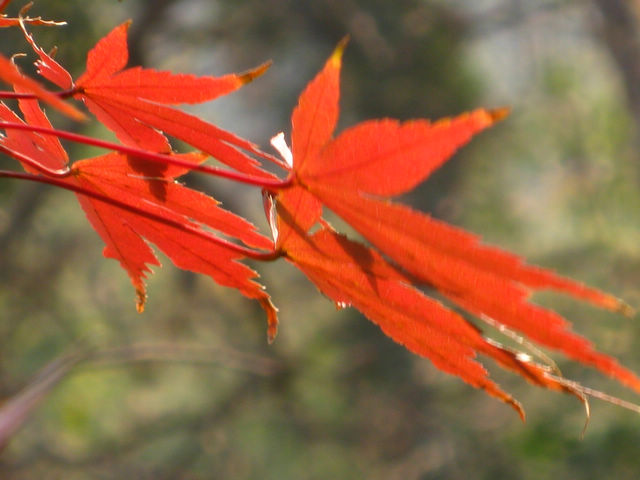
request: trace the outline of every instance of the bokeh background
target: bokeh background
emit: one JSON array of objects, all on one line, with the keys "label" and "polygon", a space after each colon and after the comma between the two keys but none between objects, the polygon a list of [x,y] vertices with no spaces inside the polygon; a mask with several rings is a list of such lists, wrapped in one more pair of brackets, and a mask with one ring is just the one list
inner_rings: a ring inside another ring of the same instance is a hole
[{"label": "bokeh background", "polygon": [[[257,266],[281,313],[281,331],[274,345],[266,345],[264,318],[254,303],[208,279],[175,269],[166,259],[149,281],[149,301],[144,315],[135,312],[133,288],[115,261],[102,258],[102,246],[71,193],[5,179],[0,182],[0,396],[4,408],[37,404],[0,455],[1,479],[327,479],[602,479],[636,479],[640,473],[640,418],[636,414],[594,399],[590,426],[581,440],[585,411],[576,399],[540,390],[491,366],[494,377],[523,403],[529,417],[524,425],[510,409],[398,347],[356,311],[336,310],[299,272],[282,262]],[[131,17],[131,64],[207,75],[246,70],[271,58],[275,63],[264,76],[231,96],[190,110],[267,148],[270,136],[289,129],[289,116],[299,93],[345,34],[352,36],[344,60],[341,128],[373,117],[436,118],[478,107],[510,106],[512,113],[505,121],[477,138],[403,201],[476,233],[535,262],[623,297],[633,305],[640,305],[640,25],[638,2],[630,0],[458,0],[268,0],[38,1],[31,13],[68,21],[64,28],[31,28],[42,47],[59,46],[58,59],[76,75],[82,72],[86,51],[115,25]],[[640,371],[640,329],[636,321],[593,309],[557,295],[539,294],[534,299],[567,315],[577,330],[636,371]],[[195,175],[186,179],[265,228],[259,191]],[[639,397],[588,369],[554,356],[566,376],[638,403]],[[0,51],[6,54],[29,50],[17,31],[3,30]],[[73,160],[95,155],[99,151],[68,144]],[[96,356],[67,369],[78,353],[89,349]],[[110,136],[94,124],[81,126],[86,134]],[[0,168],[16,168],[15,162],[0,156]],[[7,13],[16,13],[21,3],[13,2]],[[79,129],[60,118],[59,127]],[[18,60],[28,72],[28,59]]]}]

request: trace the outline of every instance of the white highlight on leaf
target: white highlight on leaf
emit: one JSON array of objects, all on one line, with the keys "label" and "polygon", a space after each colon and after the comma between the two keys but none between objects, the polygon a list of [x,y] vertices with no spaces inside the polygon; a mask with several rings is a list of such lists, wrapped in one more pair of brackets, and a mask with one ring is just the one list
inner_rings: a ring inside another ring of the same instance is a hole
[{"label": "white highlight on leaf", "polygon": [[271,145],[275,148],[282,157],[286,163],[290,168],[293,168],[293,156],[291,151],[285,140],[283,132],[279,132],[276,136],[272,137],[270,141]]},{"label": "white highlight on leaf", "polygon": [[516,355],[517,360],[518,360],[524,363],[529,363],[533,361],[533,360],[532,356],[526,353],[522,352],[517,352]]},{"label": "white highlight on leaf", "polygon": [[263,204],[267,218],[269,226],[271,230],[272,236],[274,243],[277,243],[279,232],[277,226],[277,214],[276,203],[273,198],[272,194],[266,191],[263,191]]}]

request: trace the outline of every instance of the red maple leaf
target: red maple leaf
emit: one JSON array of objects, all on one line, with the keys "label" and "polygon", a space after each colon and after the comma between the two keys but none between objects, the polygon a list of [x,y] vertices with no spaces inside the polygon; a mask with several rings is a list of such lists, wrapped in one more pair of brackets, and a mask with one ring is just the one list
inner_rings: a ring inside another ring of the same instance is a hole
[{"label": "red maple leaf", "polygon": [[[412,279],[396,269],[382,258],[379,253],[324,227],[313,235],[307,235],[296,229],[291,231],[282,247],[286,253],[286,258],[307,275],[317,287],[340,307],[354,306],[380,327],[382,331],[412,352],[430,359],[441,370],[459,377],[468,383],[511,405],[524,420],[524,411],[517,401],[492,381],[483,366],[474,359],[477,352],[491,357],[503,367],[515,371],[537,385],[574,394],[584,401],[584,397],[578,387],[549,375],[549,368],[535,363],[528,357],[507,349],[483,337],[480,331],[461,316],[425,295],[411,284]],[[279,200],[280,209],[286,208],[289,202],[285,193]]]},{"label": "red maple leaf", "polygon": [[[570,331],[568,322],[556,313],[529,303],[532,290],[554,289],[605,308],[629,313],[629,307],[614,297],[541,268],[527,265],[515,255],[482,244],[477,237],[388,199],[416,187],[468,140],[506,115],[504,110],[479,110],[436,122],[417,120],[404,122],[388,119],[363,122],[332,138],[338,117],[339,81],[343,42],[305,90],[292,116],[292,144],[289,179],[280,183],[246,152],[266,158],[254,145],[208,123],[166,105],[197,103],[231,92],[263,72],[266,65],[241,75],[199,77],[140,68],[127,68],[126,22],[113,30],[88,53],[86,72],[74,83],[70,75],[24,31],[39,58],[37,64],[41,75],[65,90],[58,95],[78,97],[125,144],[138,148],[138,156],[112,153],[74,163],[71,167],[59,141],[42,130],[52,128],[35,100],[19,100],[25,122],[35,129],[30,132],[9,130],[0,140],[0,148],[22,162],[29,172],[50,176],[49,182],[75,191],[90,222],[106,243],[105,255],[117,259],[131,277],[141,310],[146,295],[144,281],[150,265],[159,263],[146,241],[156,244],[177,266],[205,274],[261,303],[268,315],[270,340],[276,334],[276,311],[262,287],[254,281],[256,273],[238,261],[247,256],[273,259],[278,253],[297,266],[337,305],[354,305],[391,337],[413,352],[428,358],[438,367],[512,405],[523,416],[520,405],[495,384],[474,357],[480,352],[539,386],[571,393],[583,400],[587,390],[554,374],[553,368],[533,362],[529,356],[505,348],[486,338],[465,318],[419,291],[421,286],[433,287],[449,300],[491,324],[512,330],[600,370],[640,392],[640,379],[610,357],[596,351],[588,341]],[[277,241],[276,248],[247,221],[223,209],[212,198],[175,183],[174,179],[200,164],[209,154],[267,188],[269,203],[275,199],[271,222]],[[369,241],[372,247],[356,243],[333,231],[322,218],[323,205],[337,213]],[[53,102],[58,98],[22,76],[13,66],[4,69],[0,57],[0,76],[20,91],[26,91]],[[165,134],[179,138],[204,153],[174,154]],[[0,104],[0,119],[14,126],[23,120]],[[181,160],[183,165],[150,163],[153,152],[165,153],[164,159]],[[216,232],[240,241],[247,247],[221,239]],[[263,257],[249,246],[269,250]],[[311,235],[311,228],[320,222],[320,229]]]},{"label": "red maple leaf", "polygon": [[[247,255],[264,256],[256,248],[272,251],[274,243],[258,233],[248,221],[221,208],[214,199],[176,183],[175,178],[189,171],[191,165],[197,168],[210,154],[239,170],[267,180],[274,177],[259,168],[257,162],[239,149],[260,153],[252,144],[197,118],[161,104],[198,103],[232,92],[265,71],[267,64],[241,75],[232,74],[218,77],[176,74],[137,67],[123,70],[128,58],[126,39],[128,22],[114,29],[89,52],[86,71],[75,83],[65,68],[39,46],[21,23],[25,37],[39,57],[36,63],[39,74],[64,90],[56,95],[48,94],[60,103],[60,97],[75,96],[83,100],[92,112],[126,144],[133,145],[139,154],[162,152],[165,159],[182,162],[182,166],[153,162],[142,156],[114,153],[77,162],[69,167],[66,153],[55,136],[41,132],[19,130],[9,125],[24,125],[21,119],[2,103],[0,107],[0,120],[6,122],[7,132],[0,145],[4,151],[18,159],[29,172],[55,178],[51,183],[76,191],[87,217],[106,244],[105,256],[117,259],[129,275],[137,293],[138,310],[142,310],[146,296],[144,280],[150,266],[159,262],[145,241],[156,244],[177,266],[208,275],[220,284],[239,289],[244,295],[258,300],[267,313],[270,339],[275,336],[277,323],[276,310],[263,288],[253,280],[258,274],[238,261]],[[11,77],[28,128],[51,129],[51,125],[35,100],[25,98],[22,94],[35,92],[23,84],[23,77]],[[176,155],[161,130],[192,144],[204,153]],[[218,233],[234,240],[223,240]],[[62,136],[68,132],[52,131]],[[239,246],[236,240],[251,248]]]},{"label": "red maple leaf", "polygon": [[[36,45],[32,37],[24,29],[26,37],[40,58],[36,63],[39,73],[66,91],[66,95],[82,100],[99,121],[115,133],[121,142],[151,152],[169,153],[172,149],[164,133],[179,139],[204,152],[238,171],[264,178],[273,178],[271,174],[261,169],[258,161],[243,151],[266,157],[254,144],[197,117],[165,105],[194,104],[209,101],[236,90],[264,73],[270,64],[265,64],[241,74],[229,74],[218,77],[180,74],[139,67],[125,68],[128,61],[127,31],[131,22],[125,22],[114,29],[97,43],[88,53],[86,70],[75,82],[53,58]],[[149,174],[158,174],[157,163],[154,167],[145,164]]]},{"label": "red maple leaf", "polygon": [[[640,392],[640,379],[609,356],[596,352],[588,341],[570,331],[568,322],[558,314],[528,302],[531,292],[540,289],[557,290],[604,308],[630,313],[629,307],[614,297],[541,268],[527,265],[515,255],[482,244],[478,237],[405,206],[390,201],[388,197],[406,192],[421,182],[473,136],[504,116],[506,112],[479,110],[433,123],[426,120],[399,121],[388,119],[367,121],[346,130],[334,139],[333,134],[338,117],[339,81],[343,43],[339,46],[321,71],[303,92],[292,116],[292,153],[284,152],[283,157],[292,156],[289,187],[271,191],[276,198],[278,247],[287,259],[300,268],[322,292],[338,304],[352,305],[381,327],[385,333],[414,352],[430,358],[438,367],[518,407],[514,401],[487,379],[486,372],[472,360],[475,352],[483,353],[541,386],[568,391],[581,396],[580,389],[552,375],[545,369],[486,340],[465,320],[443,305],[427,298],[414,288],[423,285],[434,288],[451,301],[490,323],[519,332],[541,345],[558,350],[576,360],[594,367]],[[330,231],[321,218],[323,205],[337,213],[373,245],[374,249],[362,246]],[[308,231],[319,221],[325,226],[313,236]]]},{"label": "red maple leaf", "polygon": [[0,80],[1,80],[23,91],[31,93],[67,115],[77,120],[83,119],[84,115],[74,107],[53,93],[47,90],[34,80],[22,74],[12,61],[0,55]]},{"label": "red maple leaf", "polygon": [[[0,28],[12,27],[27,23],[32,25],[47,26],[59,26],[64,25],[67,23],[42,19],[40,16],[36,17],[29,17],[25,15],[32,6],[32,3],[29,3],[20,10],[19,17],[9,17],[8,15],[0,13]],[[4,11],[10,2],[12,0],[2,0],[0,3],[0,12]]]},{"label": "red maple leaf", "polygon": [[[47,90],[34,80],[22,74],[12,61],[0,55],[0,80],[11,85],[22,93],[28,93],[48,103],[65,114],[77,120],[84,120],[84,115],[74,107],[66,102],[58,95]],[[32,4],[28,4],[21,10],[19,18],[10,18],[4,14],[0,14],[0,27],[20,26],[31,44],[41,57],[50,60],[53,68],[57,70],[58,76],[49,79],[59,85],[55,80],[59,80],[64,83],[66,79],[60,76],[61,71],[67,76],[70,85],[70,75],[46,53],[37,46],[26,30],[25,24],[53,26],[65,25],[65,22],[46,21],[39,17],[32,18],[24,16]],[[4,11],[11,0],[2,0],[0,4],[0,12]],[[50,78],[46,74],[44,78]]]},{"label": "red maple leaf", "polygon": [[[254,251],[218,237],[216,233],[238,240],[250,247],[273,250],[273,242],[257,232],[254,226],[246,220],[220,207],[219,202],[204,194],[177,183],[174,179],[189,171],[188,167],[165,165],[162,176],[150,178],[141,175],[132,168],[137,159],[118,153],[111,153],[94,158],[78,161],[69,167],[67,154],[56,137],[33,132],[8,129],[6,135],[0,138],[0,149],[20,160],[27,171],[56,177],[48,182],[78,192],[78,199],[90,222],[106,244],[104,256],[116,259],[127,272],[137,292],[137,308],[142,311],[146,297],[145,276],[150,272],[149,265],[160,265],[146,241],[153,243],[181,268],[208,275],[219,284],[237,289],[247,297],[258,300],[267,314],[270,339],[275,336],[277,321],[276,310],[262,286],[255,282],[256,272],[238,261]],[[20,99],[18,104],[29,126],[51,128],[51,124],[38,105],[37,100]],[[0,102],[0,121],[22,123],[22,119]],[[172,155],[188,164],[196,165],[206,159],[206,155],[198,153]]]}]

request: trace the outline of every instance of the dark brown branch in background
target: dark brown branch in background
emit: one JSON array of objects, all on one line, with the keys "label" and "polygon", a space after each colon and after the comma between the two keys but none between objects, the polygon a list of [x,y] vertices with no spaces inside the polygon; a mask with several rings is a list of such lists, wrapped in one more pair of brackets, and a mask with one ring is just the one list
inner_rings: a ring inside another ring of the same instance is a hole
[{"label": "dark brown branch in background", "polygon": [[198,365],[217,365],[243,371],[253,375],[272,376],[282,371],[282,365],[277,361],[258,355],[250,354],[227,347],[214,347],[199,345],[188,345],[172,343],[160,343],[158,344],[136,344],[93,351],[77,351],[57,358],[43,367],[34,379],[18,393],[6,401],[0,409],[0,451],[4,448],[11,438],[31,416],[40,403],[45,399],[55,386],[80,365],[87,367],[103,367],[126,366],[141,362],[165,362]]},{"label": "dark brown branch in background", "polygon": [[[628,108],[635,121],[635,138],[636,146],[640,148],[640,22],[638,16],[637,2],[630,0],[592,0],[600,15],[600,23],[596,26],[597,32],[611,55],[620,73],[627,99]],[[640,182],[640,169],[637,169],[637,181]]]},{"label": "dark brown branch in background", "polygon": [[640,122],[640,29],[637,15],[631,1],[625,0],[594,0],[594,4],[600,12],[602,21],[599,32],[604,42],[616,63],[624,80],[624,86],[633,115]]},{"label": "dark brown branch in background", "polygon": [[107,348],[97,351],[90,356],[87,363],[87,367],[111,367],[142,362],[164,362],[200,365],[220,364],[222,366],[260,376],[271,376],[282,370],[282,365],[276,360],[255,354],[247,353],[228,347],[218,347],[193,344],[189,345],[174,343],[141,343],[119,347]]},{"label": "dark brown branch in background", "polygon": [[158,24],[162,23],[168,9],[172,7],[176,2],[176,0],[158,0],[151,2],[141,2],[144,7],[136,16],[136,19],[131,28],[128,36],[129,54],[129,65],[147,65],[144,43],[147,37],[154,29]]},{"label": "dark brown branch in background", "polygon": [[63,355],[46,365],[32,382],[19,393],[5,402],[0,410],[0,450],[4,449],[10,439],[32,414],[36,408],[59,382],[67,376],[74,366],[83,359],[83,354],[75,353],[70,355]]}]

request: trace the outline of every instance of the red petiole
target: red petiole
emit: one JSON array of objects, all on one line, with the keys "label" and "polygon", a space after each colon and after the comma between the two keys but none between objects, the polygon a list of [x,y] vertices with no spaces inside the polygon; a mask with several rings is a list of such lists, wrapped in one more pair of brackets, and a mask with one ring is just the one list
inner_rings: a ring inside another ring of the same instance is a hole
[{"label": "red petiole", "polygon": [[[0,98],[5,99],[23,99],[29,100],[31,99],[38,100],[41,98],[37,95],[32,93],[21,92],[7,91],[0,91]],[[77,90],[74,86],[74,88],[57,92],[50,92],[54,95],[62,99],[72,97],[76,92],[77,94]]]},{"label": "red petiole", "polygon": [[[66,131],[14,122],[0,122],[0,128],[28,131],[54,136],[79,143],[90,145],[115,151],[143,159],[163,164],[179,166],[211,175],[229,179],[237,182],[269,189],[275,189],[284,188],[290,185],[293,179],[289,177],[283,180],[276,178],[262,178],[244,174],[221,168],[196,164],[176,158],[170,155],[150,152],[136,148],[114,143]],[[50,172],[39,165],[33,165],[45,174]],[[49,173],[55,177],[66,176],[55,172]]]},{"label": "red petiole", "polygon": [[70,183],[59,178],[54,178],[36,175],[28,173],[0,170],[0,177],[18,179],[42,183],[54,186],[78,193],[109,204],[135,214],[197,236],[218,245],[236,252],[243,257],[261,261],[269,261],[277,259],[281,256],[281,252],[275,250],[267,252],[254,250],[231,242],[216,236],[208,232],[191,225],[176,221],[118,200],[95,191]]}]

